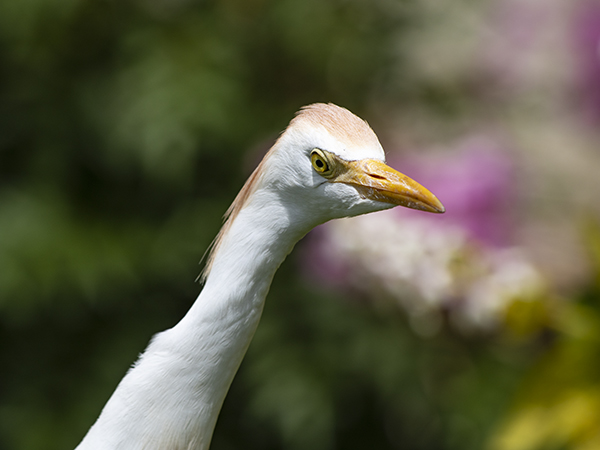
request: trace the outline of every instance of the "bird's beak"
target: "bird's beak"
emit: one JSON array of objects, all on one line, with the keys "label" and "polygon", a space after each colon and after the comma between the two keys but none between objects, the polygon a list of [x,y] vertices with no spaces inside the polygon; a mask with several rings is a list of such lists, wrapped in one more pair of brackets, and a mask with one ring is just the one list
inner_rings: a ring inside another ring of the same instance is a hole
[{"label": "bird's beak", "polygon": [[345,183],[354,186],[364,197],[378,201],[434,213],[444,213],[445,209],[441,202],[427,189],[415,181],[378,160],[369,159],[354,161],[345,161],[346,169],[332,181]]}]

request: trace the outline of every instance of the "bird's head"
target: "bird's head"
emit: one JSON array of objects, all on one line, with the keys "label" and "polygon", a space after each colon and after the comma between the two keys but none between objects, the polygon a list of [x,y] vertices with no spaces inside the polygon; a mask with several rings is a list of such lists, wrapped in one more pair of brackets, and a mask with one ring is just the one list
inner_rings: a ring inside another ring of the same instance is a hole
[{"label": "bird's head", "polygon": [[295,230],[293,234],[298,238],[316,225],[335,218],[348,217],[391,208],[398,205],[435,213],[444,213],[444,207],[433,194],[413,180],[386,165],[384,152],[375,134],[367,123],[347,110],[332,104],[317,103],[301,109],[249,178],[226,213],[226,222],[213,243],[201,278],[205,279],[211,270],[217,253],[225,237],[236,219],[245,208],[254,213],[244,215],[252,217],[250,225],[257,234],[261,227],[269,227],[277,220],[285,222]]},{"label": "bird's head", "polygon": [[311,216],[315,223],[321,223],[331,219],[358,215],[390,208],[398,205],[435,213],[444,213],[444,207],[432,193],[415,181],[386,165],[384,152],[375,134],[367,123],[347,110],[332,104],[314,104],[301,109],[264,160],[260,184],[271,186],[282,198],[285,204],[294,204],[305,216]]}]

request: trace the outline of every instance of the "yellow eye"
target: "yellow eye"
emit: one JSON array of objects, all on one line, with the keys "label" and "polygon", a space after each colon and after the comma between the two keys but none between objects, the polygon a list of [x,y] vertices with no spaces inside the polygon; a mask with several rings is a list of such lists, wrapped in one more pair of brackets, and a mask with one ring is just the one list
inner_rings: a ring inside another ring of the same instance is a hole
[{"label": "yellow eye", "polygon": [[328,162],[326,155],[322,151],[318,149],[314,149],[311,154],[311,161],[312,165],[316,172],[325,177],[331,175],[332,171]]}]

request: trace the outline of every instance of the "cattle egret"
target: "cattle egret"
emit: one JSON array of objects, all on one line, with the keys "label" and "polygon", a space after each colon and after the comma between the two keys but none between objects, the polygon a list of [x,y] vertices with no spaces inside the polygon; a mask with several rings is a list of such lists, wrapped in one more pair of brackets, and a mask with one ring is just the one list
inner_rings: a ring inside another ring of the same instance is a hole
[{"label": "cattle egret", "polygon": [[145,351],[119,384],[77,450],[208,450],[217,417],[229,387],[257,328],[267,293],[275,272],[298,240],[314,227],[329,220],[388,209],[397,205],[442,214],[445,209],[434,195],[416,182],[386,165],[384,152],[375,134],[367,123],[345,109],[332,104],[312,104],[301,109],[249,178],[226,213],[226,221],[214,242],[203,274],[204,288],[190,310],[176,326],[155,336]]}]

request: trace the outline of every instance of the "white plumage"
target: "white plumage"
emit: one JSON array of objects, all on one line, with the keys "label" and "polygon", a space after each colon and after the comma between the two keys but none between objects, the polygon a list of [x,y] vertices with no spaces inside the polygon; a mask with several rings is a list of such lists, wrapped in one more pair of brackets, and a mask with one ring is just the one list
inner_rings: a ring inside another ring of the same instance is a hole
[{"label": "white plumage", "polygon": [[207,263],[204,288],[187,314],[176,326],[155,336],[144,353],[120,383],[94,424],[77,449],[177,450],[208,449],[218,414],[228,389],[255,332],[274,273],[298,240],[316,225],[335,218],[353,216],[401,205],[432,212],[444,212],[443,206],[432,193],[384,164],[384,152],[376,136],[366,123],[345,109],[329,104],[315,104],[301,109],[241,190],[228,212],[228,219],[215,242]]}]

